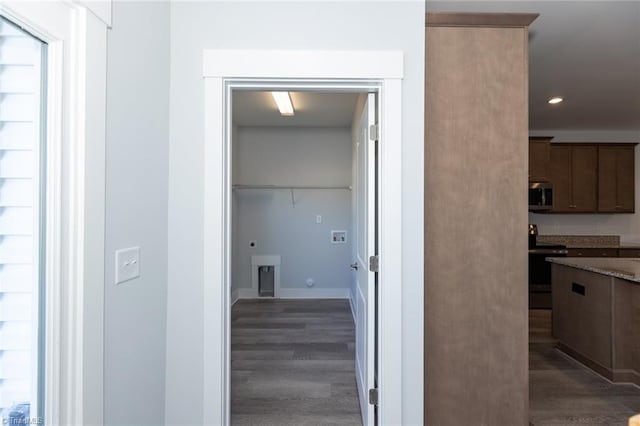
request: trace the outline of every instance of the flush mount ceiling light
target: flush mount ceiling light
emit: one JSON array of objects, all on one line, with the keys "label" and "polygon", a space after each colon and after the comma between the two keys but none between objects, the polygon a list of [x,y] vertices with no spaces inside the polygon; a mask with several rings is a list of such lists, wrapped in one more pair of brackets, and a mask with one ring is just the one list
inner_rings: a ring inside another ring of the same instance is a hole
[{"label": "flush mount ceiling light", "polygon": [[286,116],[292,116],[295,114],[293,106],[291,100],[289,92],[271,92],[272,95],[276,103],[281,115]]},{"label": "flush mount ceiling light", "polygon": [[550,98],[548,101],[549,104],[557,104],[563,102],[564,99],[561,97],[552,97],[554,98]]}]

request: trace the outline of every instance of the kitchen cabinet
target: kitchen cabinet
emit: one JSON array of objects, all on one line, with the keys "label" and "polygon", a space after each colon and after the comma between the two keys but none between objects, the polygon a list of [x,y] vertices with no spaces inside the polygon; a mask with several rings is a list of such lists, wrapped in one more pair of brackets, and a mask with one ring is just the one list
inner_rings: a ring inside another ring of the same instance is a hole
[{"label": "kitchen cabinet", "polygon": [[624,258],[640,258],[640,249],[628,248],[620,248],[618,251],[618,256]]},{"label": "kitchen cabinet", "polygon": [[[640,331],[640,285],[635,276],[635,267],[630,265],[629,260],[580,260],[556,259],[552,266],[553,334],[559,340],[558,348],[613,382],[622,382],[640,384]],[[620,274],[627,275],[629,279],[620,278]]]},{"label": "kitchen cabinet", "polygon": [[640,385],[640,308],[640,285],[622,279],[614,278],[614,291],[613,322],[615,326],[613,332],[614,351],[613,356],[613,373],[611,379],[615,382],[630,382]]},{"label": "kitchen cabinet", "polygon": [[627,213],[632,213],[635,211],[634,158],[634,145],[598,145],[598,212]]},{"label": "kitchen cabinet", "polygon": [[567,257],[618,257],[619,254],[618,249],[614,248],[569,248],[567,251]]},{"label": "kitchen cabinet", "polygon": [[551,147],[550,143],[553,137],[529,137],[529,182],[543,181],[549,181],[549,173],[550,153]]},{"label": "kitchen cabinet", "polygon": [[556,145],[552,144],[550,152],[549,177],[554,189],[553,213],[572,213],[595,212],[597,208],[597,146],[593,145],[569,144]]},{"label": "kitchen cabinet", "polygon": [[581,355],[580,360],[584,362],[584,358],[606,368],[612,368],[612,363],[611,278],[595,273],[555,264],[552,267],[553,334],[563,346],[567,347]]},{"label": "kitchen cabinet", "polygon": [[[635,147],[635,143],[614,144],[600,143],[551,143],[550,141],[549,160],[546,166],[546,173],[553,186],[553,208],[549,213],[635,213]],[[539,146],[544,138],[530,139],[530,175],[542,176],[545,172],[543,148]]]}]

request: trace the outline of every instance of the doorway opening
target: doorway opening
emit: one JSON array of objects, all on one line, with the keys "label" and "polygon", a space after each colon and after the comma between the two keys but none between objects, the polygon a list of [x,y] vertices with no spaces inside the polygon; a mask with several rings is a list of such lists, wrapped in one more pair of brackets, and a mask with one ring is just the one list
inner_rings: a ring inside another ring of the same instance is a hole
[{"label": "doorway opening", "polygon": [[378,130],[378,236],[378,313],[377,322],[378,334],[377,419],[379,424],[402,424],[403,329],[402,306],[403,295],[402,258],[402,234],[397,231],[403,216],[401,171],[403,142],[402,131],[402,100],[403,54],[399,51],[227,50],[205,50],[203,54],[204,100],[206,117],[204,133],[203,300],[204,314],[202,318],[203,340],[203,423],[226,425],[230,423],[231,389],[230,384],[231,352],[230,319],[232,210],[231,106],[232,92],[241,89],[248,90],[279,91],[375,92],[378,96],[380,123]]},{"label": "doorway opening", "polygon": [[[376,425],[376,410],[369,400],[369,389],[376,389],[376,271],[368,263],[377,253],[376,198],[377,136],[376,88],[345,87],[338,91],[281,87],[265,90],[240,87],[231,91],[231,187],[230,344],[231,424],[257,423],[298,424],[303,422]],[[292,103],[293,111],[278,112],[275,99],[283,95]]]}]

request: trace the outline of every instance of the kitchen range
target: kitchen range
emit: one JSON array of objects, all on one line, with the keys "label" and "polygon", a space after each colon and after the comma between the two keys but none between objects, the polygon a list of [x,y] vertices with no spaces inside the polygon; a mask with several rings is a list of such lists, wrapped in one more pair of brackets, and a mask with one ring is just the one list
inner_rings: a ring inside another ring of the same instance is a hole
[{"label": "kitchen range", "polygon": [[552,303],[551,264],[545,260],[549,257],[566,257],[568,252],[566,246],[561,244],[539,243],[537,240],[538,234],[537,225],[529,223],[529,309],[552,309]]}]

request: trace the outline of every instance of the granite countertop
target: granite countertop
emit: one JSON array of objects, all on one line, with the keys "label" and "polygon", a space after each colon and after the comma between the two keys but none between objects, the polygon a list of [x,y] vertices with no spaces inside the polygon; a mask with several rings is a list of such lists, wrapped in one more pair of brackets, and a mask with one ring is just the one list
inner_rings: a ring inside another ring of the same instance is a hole
[{"label": "granite countertop", "polygon": [[631,281],[640,284],[640,259],[618,258],[587,258],[557,257],[550,257],[545,260],[550,262],[571,267]]},{"label": "granite countertop", "polygon": [[538,235],[537,239],[538,243],[559,244],[566,245],[567,248],[613,248],[617,249],[621,248],[640,249],[640,243],[632,242],[621,242],[619,235]]}]

